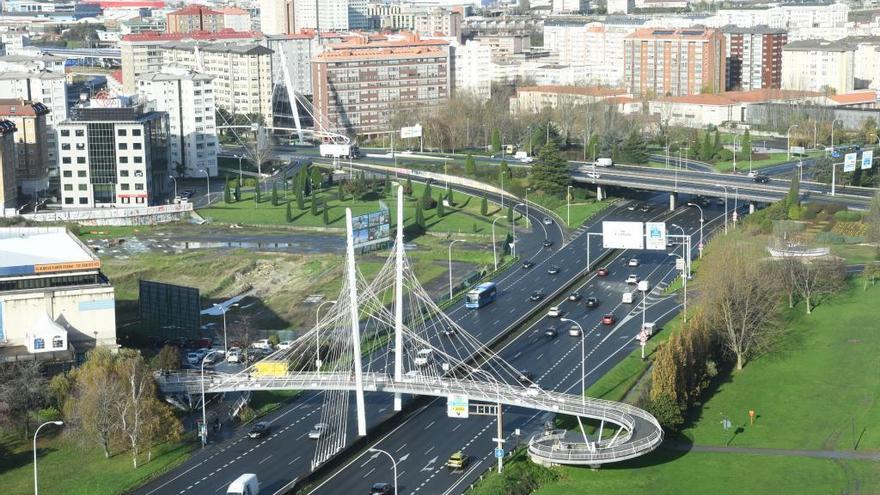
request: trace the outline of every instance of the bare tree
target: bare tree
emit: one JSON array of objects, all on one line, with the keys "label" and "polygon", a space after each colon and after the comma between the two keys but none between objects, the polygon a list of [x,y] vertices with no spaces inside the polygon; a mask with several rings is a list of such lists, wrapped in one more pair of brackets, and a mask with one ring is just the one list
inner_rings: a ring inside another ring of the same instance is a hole
[{"label": "bare tree", "polygon": [[123,392],[115,408],[119,423],[119,428],[128,440],[134,469],[138,467],[138,458],[141,447],[144,443],[146,434],[149,430],[150,416],[156,412],[155,406],[151,403],[155,400],[155,383],[148,367],[140,355],[133,352],[128,355],[122,357],[118,365],[119,378]]},{"label": "bare tree", "polygon": [[0,423],[15,427],[22,427],[25,436],[29,436],[30,428],[30,420],[33,412],[46,404],[48,396],[46,381],[39,363],[35,361],[13,363],[0,365]]},{"label": "bare tree", "polygon": [[867,236],[870,241],[874,243],[880,243],[880,191],[873,198],[869,210],[865,216],[865,220],[867,224]]},{"label": "bare tree", "polygon": [[750,359],[764,350],[771,343],[776,327],[773,316],[778,302],[778,284],[774,277],[767,276],[768,268],[763,260],[763,252],[755,238],[751,238],[740,232],[735,232],[717,240],[704,256],[698,299],[704,308],[711,327],[717,331],[726,349],[735,359],[737,371],[741,369]]},{"label": "bare tree", "polygon": [[820,257],[822,258],[806,259],[801,262],[800,268],[793,271],[794,276],[793,280],[794,286],[806,304],[806,313],[811,315],[815,300],[819,297],[836,292],[843,286],[846,273],[846,269],[843,261],[835,257]]}]

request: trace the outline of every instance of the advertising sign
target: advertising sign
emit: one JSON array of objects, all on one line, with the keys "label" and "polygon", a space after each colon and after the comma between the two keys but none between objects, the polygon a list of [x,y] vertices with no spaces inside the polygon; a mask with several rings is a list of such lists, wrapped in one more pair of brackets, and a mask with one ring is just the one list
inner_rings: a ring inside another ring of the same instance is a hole
[{"label": "advertising sign", "polygon": [[843,167],[844,172],[853,172],[856,168],[857,157],[857,153],[846,153],[844,163],[844,169]]},{"label": "advertising sign", "polygon": [[608,249],[644,249],[644,227],[642,222],[603,221],[603,248]]},{"label": "advertising sign", "polygon": [[469,418],[469,405],[467,396],[459,395],[453,395],[448,397],[447,402],[447,415],[451,418]]},{"label": "advertising sign", "polygon": [[664,250],[667,248],[666,231],[666,226],[664,222],[645,222],[645,249]]},{"label": "advertising sign", "polygon": [[362,252],[374,249],[378,249],[386,243],[390,241],[390,213],[388,208],[383,203],[380,210],[352,218],[352,233],[355,251]]},{"label": "advertising sign", "polygon": [[863,152],[862,156],[861,169],[864,170],[872,168],[873,158],[873,150],[867,150]]},{"label": "advertising sign", "polygon": [[790,154],[795,155],[804,155],[805,153],[805,148],[802,146],[791,146],[790,149]]},{"label": "advertising sign", "polygon": [[402,127],[400,131],[400,135],[402,139],[422,137],[422,127],[419,123],[415,125],[410,127]]}]

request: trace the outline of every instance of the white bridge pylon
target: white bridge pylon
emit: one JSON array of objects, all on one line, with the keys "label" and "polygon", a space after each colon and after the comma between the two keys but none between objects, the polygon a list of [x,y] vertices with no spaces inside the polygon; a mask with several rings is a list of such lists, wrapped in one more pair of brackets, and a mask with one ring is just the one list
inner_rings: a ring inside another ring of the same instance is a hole
[{"label": "white bridge pylon", "polygon": [[[466,331],[442,311],[419,284],[404,250],[402,231],[399,227],[391,255],[370,283],[366,282],[355,261],[350,210],[346,213],[348,233],[345,273],[337,302],[318,318],[316,326],[295,340],[288,349],[277,351],[239,373],[206,373],[205,392],[212,393],[261,390],[324,390],[321,418],[323,429],[319,435],[313,467],[326,461],[346,445],[349,393],[355,394],[358,435],[366,435],[365,392],[393,393],[395,409],[400,409],[402,395],[465,396],[469,401],[508,405],[573,416],[599,423],[599,433],[592,437],[582,429],[577,435],[560,431],[533,436],[528,446],[532,459],[541,463],[595,465],[633,458],[650,452],[661,443],[664,435],[656,419],[646,411],[625,404],[544,390],[529,382],[522,383],[519,371]],[[156,376],[164,393],[198,393],[201,389],[201,374],[192,372]],[[397,225],[401,226],[403,194],[398,186]]]}]

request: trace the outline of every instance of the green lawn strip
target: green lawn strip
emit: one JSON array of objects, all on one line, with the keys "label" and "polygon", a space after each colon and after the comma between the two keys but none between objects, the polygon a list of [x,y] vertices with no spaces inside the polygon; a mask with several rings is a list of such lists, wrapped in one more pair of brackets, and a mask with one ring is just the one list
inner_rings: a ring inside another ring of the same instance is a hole
[{"label": "green lawn strip", "polygon": [[[758,160],[754,159],[754,154],[751,164],[751,169],[756,170],[791,161],[797,160],[797,157],[791,156],[783,152],[781,153],[770,153],[768,158]],[[728,172],[733,170],[733,160],[727,161],[719,161],[712,164],[715,170],[721,172]],[[743,157],[737,156],[737,172],[745,172],[749,170],[749,162],[748,157]],[[818,156],[822,156],[823,152],[810,152],[802,158],[806,158]]]},{"label": "green lawn strip", "polygon": [[289,400],[299,395],[302,392],[298,390],[276,390],[272,391],[256,391],[252,393],[250,402],[249,404],[257,417],[264,415],[276,409]]},{"label": "green lawn strip", "polygon": [[831,253],[844,258],[847,264],[862,264],[876,261],[880,252],[876,247],[864,244],[837,244],[830,246]]},{"label": "green lawn strip", "polygon": [[[851,450],[856,442],[860,451],[880,448],[880,430],[872,427],[880,422],[880,405],[877,400],[880,387],[880,362],[877,358],[880,336],[877,330],[878,313],[876,304],[880,291],[874,287],[864,292],[862,279],[854,279],[843,293],[821,302],[811,315],[805,315],[802,304],[786,313],[785,320],[787,331],[781,343],[769,354],[753,361],[726,381],[703,407],[693,426],[684,432],[695,444],[818,450]],[[735,426],[744,430],[737,435],[721,430],[719,420],[728,416]],[[756,410],[757,419],[754,425],[749,425],[748,410]]]},{"label": "green lawn strip", "polygon": [[[115,454],[106,460],[100,448],[93,444],[83,446],[64,436],[53,436],[41,431],[38,460],[40,492],[49,494],[86,495],[110,495],[119,494],[142,484],[146,481],[179,465],[188,458],[195,444],[191,442],[180,442],[154,447],[152,460],[148,463],[144,454],[137,469],[133,469],[130,453],[114,449]],[[32,445],[30,440],[23,441],[5,438],[3,442],[4,452],[0,459],[0,483],[3,487],[3,493],[14,494],[33,493]]]},{"label": "green lawn strip", "polygon": [[[570,222],[566,225],[570,228],[576,228],[584,224],[590,218],[609,207],[614,201],[599,201],[601,202],[592,201],[582,202],[580,199],[579,202],[573,202],[570,206]],[[558,216],[564,220],[568,220],[568,209],[567,205],[563,204],[552,209]]]}]

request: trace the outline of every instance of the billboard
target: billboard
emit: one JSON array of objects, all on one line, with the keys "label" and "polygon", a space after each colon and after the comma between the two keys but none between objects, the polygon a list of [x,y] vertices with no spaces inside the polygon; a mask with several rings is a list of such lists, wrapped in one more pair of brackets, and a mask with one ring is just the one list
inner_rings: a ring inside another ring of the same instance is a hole
[{"label": "billboard", "polygon": [[642,222],[603,221],[603,248],[608,249],[644,249],[644,227]]},{"label": "billboard", "polygon": [[857,153],[847,153],[845,156],[844,164],[843,168],[844,172],[853,172],[856,168],[857,157]]},{"label": "billboard", "polygon": [[200,297],[199,290],[195,288],[144,280],[140,280],[139,295],[139,311],[142,322],[146,324],[149,329],[150,335],[155,335],[167,338],[182,337],[196,337],[201,326],[200,313]]},{"label": "billboard", "polygon": [[451,418],[469,418],[469,406],[468,397],[463,395],[450,395],[447,400],[447,415]]},{"label": "billboard", "polygon": [[645,222],[645,249],[664,250],[667,248],[667,242],[666,237],[667,235],[665,222]]},{"label": "billboard", "polygon": [[390,212],[387,206],[380,202],[380,210],[362,215],[357,216],[352,218],[352,236],[355,250],[358,252],[364,252],[384,248],[390,241]]},{"label": "billboard", "polygon": [[873,158],[873,150],[867,150],[862,153],[861,169],[864,170],[872,168]]},{"label": "billboard", "polygon": [[419,123],[415,125],[410,127],[402,127],[400,131],[400,135],[402,139],[422,137],[422,127]]}]

